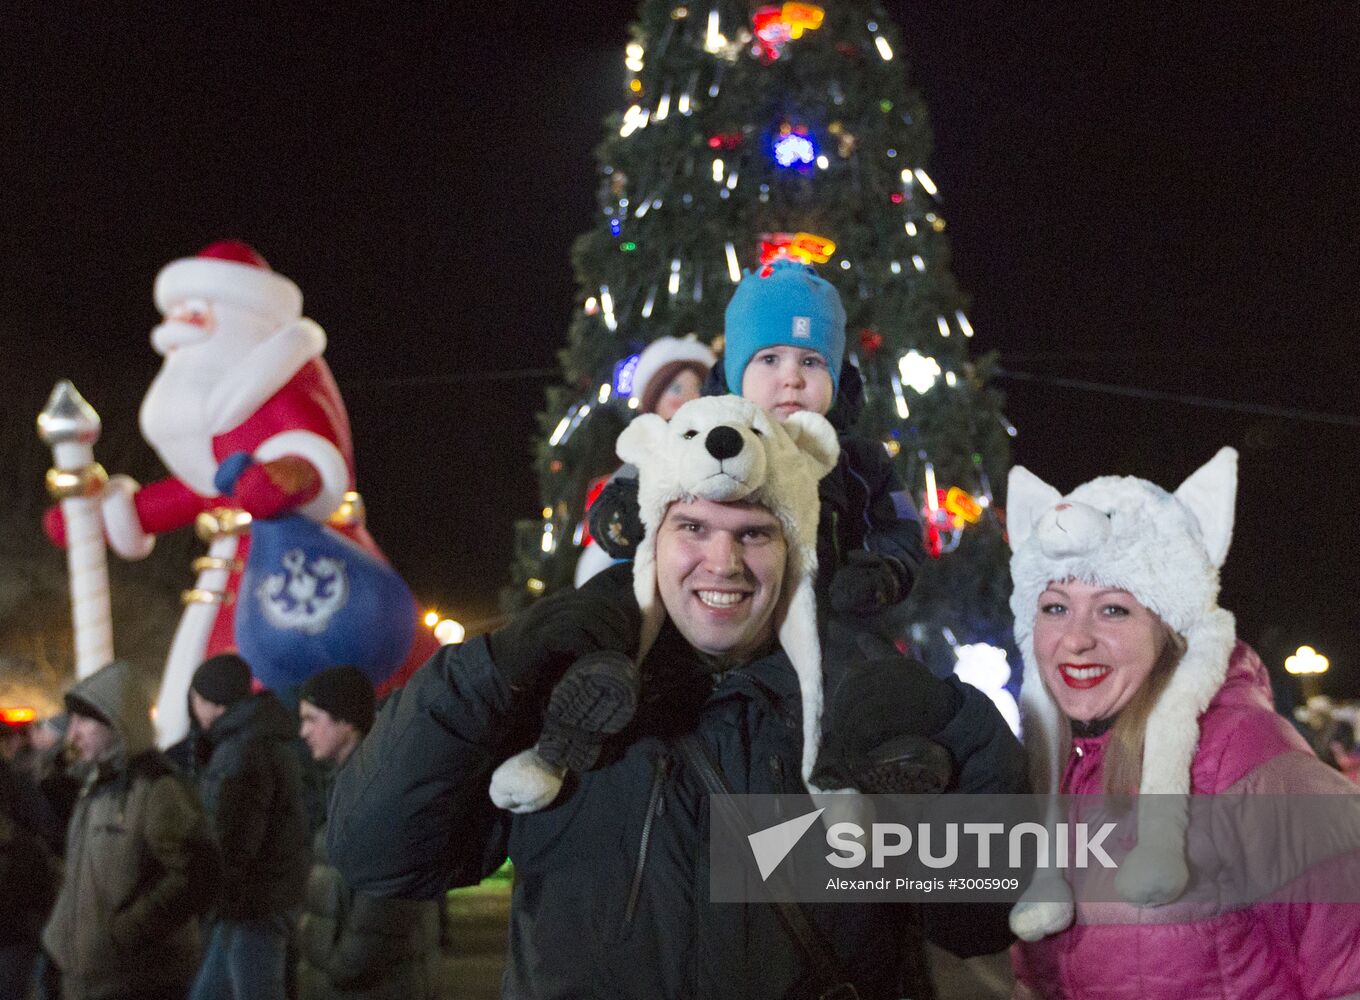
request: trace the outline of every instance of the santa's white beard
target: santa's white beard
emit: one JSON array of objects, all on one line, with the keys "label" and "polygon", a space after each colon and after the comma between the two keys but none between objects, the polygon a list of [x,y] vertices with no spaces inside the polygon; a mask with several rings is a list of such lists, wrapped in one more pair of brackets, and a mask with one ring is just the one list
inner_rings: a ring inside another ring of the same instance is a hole
[{"label": "santa's white beard", "polygon": [[218,494],[213,482],[217,464],[212,451],[212,437],[223,430],[219,425],[221,414],[213,412],[214,388],[232,368],[249,355],[250,346],[213,334],[202,342],[173,350],[167,355],[142,404],[139,419],[142,432],[171,473],[200,495],[211,496]]}]

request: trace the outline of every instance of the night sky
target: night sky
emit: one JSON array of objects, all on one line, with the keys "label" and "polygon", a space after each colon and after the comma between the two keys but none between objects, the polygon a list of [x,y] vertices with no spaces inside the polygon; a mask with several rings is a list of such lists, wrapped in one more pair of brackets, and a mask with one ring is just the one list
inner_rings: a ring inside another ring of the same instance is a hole
[{"label": "night sky", "polygon": [[[604,113],[620,105],[629,2],[450,4],[191,5],[195,13],[115,21],[60,3],[0,15],[0,247],[0,386],[6,418],[30,420],[57,377],[71,377],[104,417],[110,453],[149,475],[155,462],[135,435],[135,409],[159,362],[146,337],[155,321],[151,285],[159,267],[220,237],[243,237],[303,289],[307,312],[329,332],[328,359],[347,398],[371,530],[421,598],[471,622],[494,613],[496,588],[507,581],[512,520],[539,509],[529,454],[545,379],[488,379],[488,373],[553,366],[573,305],[570,240],[593,223],[595,146]],[[1360,644],[1351,578],[1360,531],[1355,510],[1360,428],[1353,355],[1360,294],[1357,74],[1360,14],[1354,3],[1196,5],[959,3],[889,3],[932,117],[938,147],[928,169],[940,187],[960,285],[971,295],[976,341],[1010,371],[1350,417],[1349,425],[1111,395],[1032,381],[1005,380],[1017,460],[1064,491],[1098,473],[1134,473],[1172,487],[1226,443],[1243,452],[1238,519],[1222,600],[1273,667],[1302,641],[1332,655],[1331,691],[1360,695]]]}]

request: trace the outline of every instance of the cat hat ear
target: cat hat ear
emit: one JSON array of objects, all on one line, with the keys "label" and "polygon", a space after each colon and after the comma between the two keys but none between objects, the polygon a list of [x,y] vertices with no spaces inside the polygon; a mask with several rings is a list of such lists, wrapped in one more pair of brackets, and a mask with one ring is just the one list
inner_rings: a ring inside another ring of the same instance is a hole
[{"label": "cat hat ear", "polygon": [[[1021,697],[1022,725],[1036,793],[1057,793],[1061,769],[1070,751],[1070,726],[1045,686],[1034,652],[1033,630],[1041,596],[1050,584],[1071,580],[1126,590],[1184,640],[1186,649],[1148,718],[1139,795],[1188,795],[1191,765],[1198,740],[1198,719],[1222,685],[1236,636],[1233,616],[1218,607],[1219,571],[1231,539],[1238,453],[1225,447],[1172,493],[1134,477],[1101,477],[1063,496],[1023,468],[1013,468],[1009,479],[1008,530],[1011,541],[1015,636],[1025,666]],[[1179,896],[1189,875],[1184,862],[1184,810],[1154,820],[1140,812],[1138,845],[1122,866],[1117,884],[1126,899],[1141,904],[1165,903]],[[1032,940],[1067,926],[1052,926],[1064,916],[1070,922],[1071,907],[1042,921],[1022,901],[1011,919],[1018,935]]]}]

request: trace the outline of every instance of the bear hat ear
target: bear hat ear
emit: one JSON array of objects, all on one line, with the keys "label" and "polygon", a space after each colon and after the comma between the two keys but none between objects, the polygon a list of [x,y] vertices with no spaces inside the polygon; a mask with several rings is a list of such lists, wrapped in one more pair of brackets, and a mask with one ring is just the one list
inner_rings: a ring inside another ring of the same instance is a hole
[{"label": "bear hat ear", "polygon": [[1008,479],[1006,513],[1006,529],[1012,551],[1017,550],[1031,533],[1040,516],[1060,500],[1062,495],[1057,489],[1046,483],[1022,466],[1016,465],[1011,468]]},{"label": "bear hat ear", "polygon": [[1194,516],[1200,528],[1202,537],[1212,565],[1222,567],[1231,541],[1237,485],[1238,452],[1230,447],[1224,447],[1209,461],[1184,481],[1174,495]]},{"label": "bear hat ear", "polygon": [[616,442],[616,453],[622,461],[641,468],[664,447],[668,423],[657,414],[643,414],[635,417],[621,433]]},{"label": "bear hat ear", "polygon": [[782,426],[799,450],[810,459],[817,470],[817,479],[823,477],[835,467],[840,451],[836,430],[824,416],[810,411],[798,411],[789,416]]}]

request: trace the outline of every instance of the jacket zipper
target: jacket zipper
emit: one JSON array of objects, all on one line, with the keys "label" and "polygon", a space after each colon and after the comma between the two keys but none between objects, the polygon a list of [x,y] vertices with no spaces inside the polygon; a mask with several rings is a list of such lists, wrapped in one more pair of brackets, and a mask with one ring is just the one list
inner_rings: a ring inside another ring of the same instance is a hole
[{"label": "jacket zipper", "polygon": [[640,839],[637,862],[630,889],[625,915],[625,927],[630,927],[636,914],[654,819],[664,811],[664,800],[662,796],[664,780],[670,765],[670,759],[662,754],[656,759],[648,804]]}]

